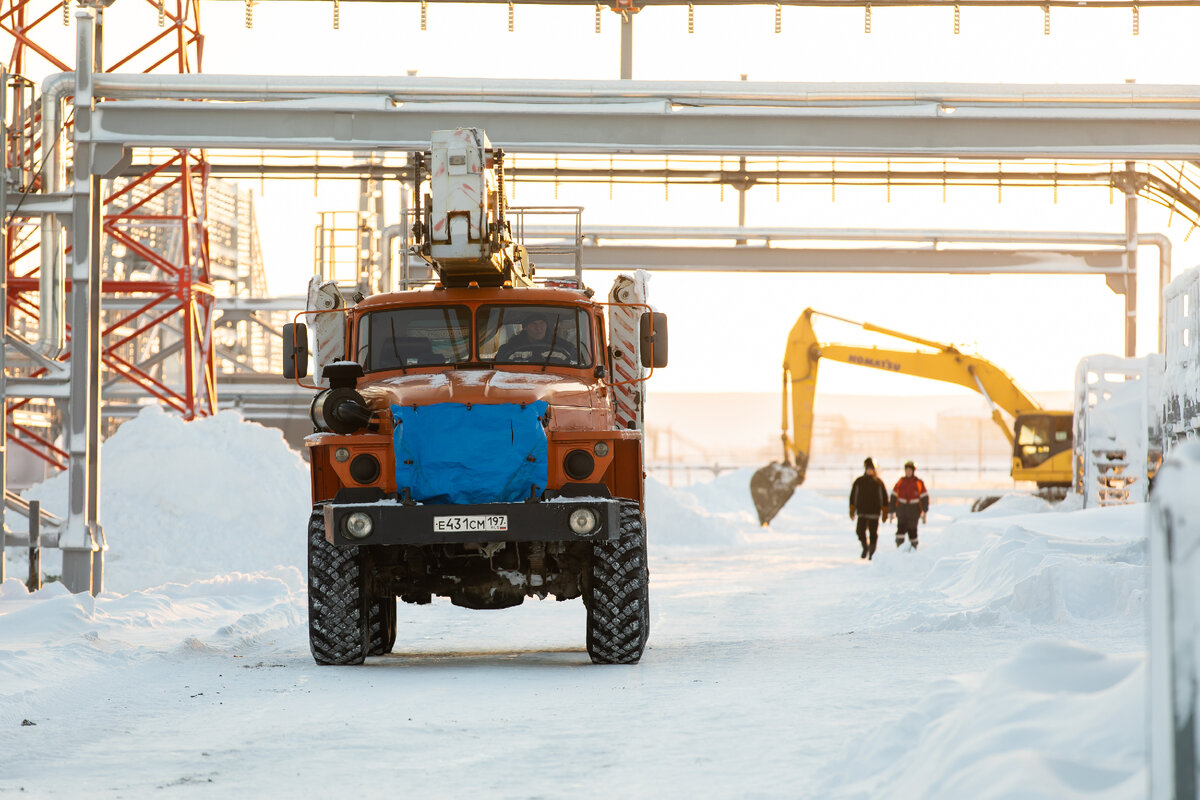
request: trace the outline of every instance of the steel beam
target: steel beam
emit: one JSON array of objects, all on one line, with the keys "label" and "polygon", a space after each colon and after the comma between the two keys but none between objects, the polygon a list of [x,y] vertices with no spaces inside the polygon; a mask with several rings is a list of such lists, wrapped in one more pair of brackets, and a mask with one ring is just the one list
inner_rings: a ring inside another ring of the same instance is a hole
[{"label": "steel beam", "polygon": [[[794,248],[743,246],[708,247],[604,244],[583,246],[583,266],[585,270],[627,270],[641,268],[665,271],[760,272],[798,273],[831,272],[968,274],[1047,274],[1124,275],[1124,251],[1119,249],[1069,251],[995,249],[849,248]],[[573,269],[573,263],[557,263],[548,257],[538,261],[540,268]]]},{"label": "steel beam", "polygon": [[[1200,159],[1200,88],[1193,86],[1012,86],[936,84],[760,84],[745,82],[686,83],[555,81],[483,81],[404,78],[328,78],[204,75],[97,77],[98,92],[114,99],[98,103],[88,141],[113,151],[103,157],[115,165],[122,147],[419,150],[427,148],[429,131],[469,124],[487,129],[493,142],[511,152],[818,156],[1148,159]],[[178,103],[165,98],[203,98],[243,102]]]}]

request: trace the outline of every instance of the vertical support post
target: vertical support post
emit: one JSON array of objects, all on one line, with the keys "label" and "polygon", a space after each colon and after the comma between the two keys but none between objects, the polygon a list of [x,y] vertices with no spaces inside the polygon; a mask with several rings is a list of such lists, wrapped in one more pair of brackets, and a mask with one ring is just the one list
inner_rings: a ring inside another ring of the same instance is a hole
[{"label": "vertical support post", "polygon": [[40,501],[35,500],[30,502],[28,528],[29,533],[28,556],[28,576],[26,585],[28,590],[32,592],[42,589],[40,522],[41,524]]},{"label": "vertical support post", "polygon": [[1200,785],[1197,718],[1200,705],[1197,656],[1200,652],[1200,598],[1193,575],[1200,564],[1200,530],[1194,510],[1194,485],[1200,477],[1200,445],[1188,441],[1174,448],[1157,474],[1147,514],[1150,623],[1150,648],[1147,680],[1150,735],[1149,771],[1151,800],[1172,800],[1195,797]]},{"label": "vertical support post", "polygon": [[[747,161],[745,157],[739,157],[739,168],[740,172],[739,183],[737,187],[738,197],[738,224],[739,230],[744,230],[746,221],[746,193],[749,187],[749,183],[746,170],[747,165]],[[747,245],[747,239],[736,239],[735,245]]]},{"label": "vertical support post", "polygon": [[1136,356],[1137,288],[1137,260],[1138,238],[1137,197],[1137,186],[1135,182],[1135,162],[1127,161],[1125,165],[1128,179],[1125,183],[1125,233],[1126,237],[1124,286],[1125,320],[1125,358],[1132,358]]},{"label": "vertical support post", "polygon": [[[4,418],[0,420],[0,585],[4,582],[6,575],[6,541],[5,518],[7,490],[6,472],[7,468],[7,390],[5,381],[7,330],[7,285],[8,263],[0,264],[0,412]],[[8,76],[5,69],[0,65],[0,164],[8,164],[7,111]],[[0,175],[0,222],[8,219],[7,179]],[[8,250],[6,238],[8,226],[0,223],[0,252],[7,258]]]},{"label": "vertical support post", "polygon": [[620,80],[631,80],[633,76],[633,12],[624,10],[621,14],[620,67]]},{"label": "vertical support post", "polygon": [[[411,226],[409,220],[409,190],[407,182],[400,182],[400,217],[401,223],[400,272],[400,289],[405,292],[409,287],[410,278],[408,253],[410,232]],[[390,283],[384,290],[391,291],[395,283]],[[406,156],[407,163],[411,166],[412,162],[411,156]],[[393,280],[389,275],[389,281]]]},{"label": "vertical support post", "polygon": [[77,45],[74,133],[74,161],[72,171],[73,213],[72,217],[71,368],[66,434],[69,454],[68,477],[68,512],[59,545],[63,555],[63,583],[70,592],[98,592],[102,590],[103,546],[99,520],[100,271],[98,261],[100,229],[100,180],[92,174],[92,149],[90,143],[93,106],[93,71],[99,58],[94,51],[97,21],[90,9],[81,9],[76,13]]}]

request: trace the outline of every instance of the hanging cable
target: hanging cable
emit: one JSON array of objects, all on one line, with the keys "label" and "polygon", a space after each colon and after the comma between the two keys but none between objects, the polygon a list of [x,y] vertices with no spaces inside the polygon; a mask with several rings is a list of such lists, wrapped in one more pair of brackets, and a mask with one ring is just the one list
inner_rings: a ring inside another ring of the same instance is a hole
[{"label": "hanging cable", "polygon": [[333,30],[340,30],[340,0],[333,0]]},{"label": "hanging cable", "polygon": [[427,30],[427,4],[426,0],[421,0],[420,9],[420,30],[423,32]]},{"label": "hanging cable", "polygon": [[246,29],[252,29],[254,24],[253,17],[253,0],[245,0],[244,24]]},{"label": "hanging cable", "polygon": [[775,5],[774,16],[774,34],[781,34],[782,24],[782,5],[778,1]]}]

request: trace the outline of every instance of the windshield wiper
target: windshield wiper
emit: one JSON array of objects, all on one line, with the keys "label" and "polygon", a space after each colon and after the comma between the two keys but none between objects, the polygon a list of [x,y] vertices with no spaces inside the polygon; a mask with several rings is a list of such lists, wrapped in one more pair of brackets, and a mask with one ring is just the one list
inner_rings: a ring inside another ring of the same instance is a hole
[{"label": "windshield wiper", "polygon": [[407,375],[407,370],[399,353],[397,345],[397,341],[398,337],[395,326],[395,315],[391,315],[389,321],[392,335],[391,344],[396,361],[403,374]]},{"label": "windshield wiper", "polygon": [[542,370],[544,374],[548,367],[551,358],[553,354],[557,339],[559,327],[561,320],[556,318],[554,332],[549,347],[546,358],[542,365]]}]

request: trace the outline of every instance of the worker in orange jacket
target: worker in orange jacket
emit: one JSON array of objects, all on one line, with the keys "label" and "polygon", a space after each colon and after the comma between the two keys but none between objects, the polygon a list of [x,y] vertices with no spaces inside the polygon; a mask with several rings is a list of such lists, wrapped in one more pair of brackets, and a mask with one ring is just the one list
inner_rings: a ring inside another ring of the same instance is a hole
[{"label": "worker in orange jacket", "polygon": [[929,504],[929,497],[927,489],[923,481],[915,475],[915,463],[910,460],[904,464],[904,476],[895,484],[890,499],[890,508],[897,521],[896,546],[901,547],[907,537],[914,551],[918,546],[918,521],[925,522]]}]

